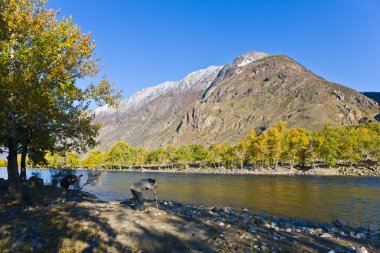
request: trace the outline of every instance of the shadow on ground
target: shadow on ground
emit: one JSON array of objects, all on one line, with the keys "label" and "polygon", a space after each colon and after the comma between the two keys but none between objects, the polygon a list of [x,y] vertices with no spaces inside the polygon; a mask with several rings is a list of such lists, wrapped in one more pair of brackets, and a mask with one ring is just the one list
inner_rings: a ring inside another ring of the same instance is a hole
[{"label": "shadow on ground", "polygon": [[243,211],[225,211],[221,209],[170,202],[161,201],[157,210],[153,201],[149,199],[146,204],[148,212],[142,213],[133,211],[133,203],[130,199],[121,203],[100,201],[90,194],[64,190],[50,187],[26,187],[23,203],[19,204],[10,202],[7,197],[0,197],[0,252],[177,252],[258,252],[327,252],[333,248],[336,252],[348,252],[349,247],[353,246],[357,248],[364,246],[371,252],[375,252],[377,245],[351,238],[321,238],[318,234],[312,235],[303,233],[279,231],[258,224],[259,219],[253,218],[251,213]]}]

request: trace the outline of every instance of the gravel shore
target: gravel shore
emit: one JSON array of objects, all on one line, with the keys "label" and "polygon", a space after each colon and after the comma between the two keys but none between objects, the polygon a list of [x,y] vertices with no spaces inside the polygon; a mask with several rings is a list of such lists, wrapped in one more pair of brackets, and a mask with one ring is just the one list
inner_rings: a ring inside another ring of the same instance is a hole
[{"label": "gravel shore", "polygon": [[153,200],[146,200],[147,212],[134,212],[133,201],[129,199],[122,202],[108,202],[102,201],[89,194],[50,188],[46,187],[40,192],[29,191],[27,204],[11,204],[4,197],[0,199],[0,252],[164,252],[330,252],[380,252],[380,231],[371,231],[364,228],[354,228],[344,225],[338,219],[329,225],[312,222],[271,217],[255,214],[246,209],[234,210],[228,207],[213,207],[163,200],[159,201],[158,210]]}]

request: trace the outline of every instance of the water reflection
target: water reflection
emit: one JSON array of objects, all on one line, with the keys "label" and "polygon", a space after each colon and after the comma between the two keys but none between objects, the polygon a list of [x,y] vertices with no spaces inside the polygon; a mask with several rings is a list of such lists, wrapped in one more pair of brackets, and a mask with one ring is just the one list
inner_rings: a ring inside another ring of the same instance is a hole
[{"label": "water reflection", "polygon": [[[146,177],[155,177],[158,181],[160,199],[171,199],[177,201],[215,206],[230,206],[234,208],[248,208],[253,212],[284,217],[289,217],[328,222],[338,217],[344,221],[356,226],[365,225],[370,221],[373,228],[380,228],[380,179],[371,177],[326,177],[304,176],[239,176],[172,174],[128,172],[106,172],[101,185],[94,187],[87,187],[86,190],[95,194],[99,197],[106,200],[121,200],[132,197],[128,188],[135,180]],[[41,170],[45,181],[49,180],[50,172]],[[5,177],[5,170],[0,169],[0,177]],[[32,171],[28,171],[29,176]]]}]

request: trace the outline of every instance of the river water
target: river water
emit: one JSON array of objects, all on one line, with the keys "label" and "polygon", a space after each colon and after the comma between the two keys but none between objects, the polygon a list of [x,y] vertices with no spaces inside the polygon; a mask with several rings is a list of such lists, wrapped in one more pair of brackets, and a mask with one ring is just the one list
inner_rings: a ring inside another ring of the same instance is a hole
[{"label": "river water", "polygon": [[[255,213],[287,218],[294,218],[312,221],[329,222],[337,218],[350,225],[367,227],[369,223],[374,230],[380,228],[380,178],[372,177],[354,177],[288,176],[236,175],[214,175],[159,173],[123,172],[110,171],[104,173],[100,185],[93,187],[89,186],[84,189],[104,200],[123,200],[131,197],[129,188],[133,181],[143,178],[151,177],[157,179],[160,199],[168,199],[181,202],[223,207],[227,206],[237,209],[246,208]],[[33,170],[39,171],[46,182],[50,180],[50,170]],[[6,169],[0,169],[0,177],[6,178]],[[86,175],[86,171],[78,172]],[[27,175],[32,175],[29,169]]]}]

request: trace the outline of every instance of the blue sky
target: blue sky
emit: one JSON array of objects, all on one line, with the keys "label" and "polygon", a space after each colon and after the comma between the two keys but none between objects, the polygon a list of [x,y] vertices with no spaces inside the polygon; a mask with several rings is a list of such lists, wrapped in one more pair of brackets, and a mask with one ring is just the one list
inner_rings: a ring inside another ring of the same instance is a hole
[{"label": "blue sky", "polygon": [[73,16],[74,22],[81,26],[84,32],[91,31],[96,42],[96,55],[104,65],[103,72],[128,96],[144,87],[154,85],[167,80],[178,80],[192,71],[212,65],[225,65],[238,56],[248,51],[259,51],[275,54],[286,54],[327,80],[343,84],[360,91],[380,91],[380,1],[376,0],[301,0],[256,1],[252,0],[119,0],[50,0],[48,6],[56,9],[60,8],[63,15]]}]

